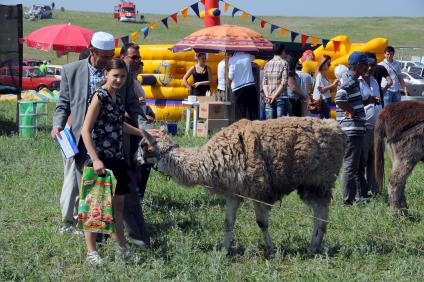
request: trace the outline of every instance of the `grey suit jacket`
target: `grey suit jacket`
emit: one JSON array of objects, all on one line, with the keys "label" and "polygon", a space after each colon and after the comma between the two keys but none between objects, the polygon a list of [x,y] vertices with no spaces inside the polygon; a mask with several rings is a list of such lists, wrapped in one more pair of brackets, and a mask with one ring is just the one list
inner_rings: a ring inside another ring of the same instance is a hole
[{"label": "grey suit jacket", "polygon": [[[82,127],[88,106],[88,87],[89,81],[88,58],[83,60],[82,60],[65,65],[62,70],[62,77],[60,85],[60,97],[56,107],[53,119],[53,127],[63,129],[69,116],[71,116],[71,129],[77,144],[78,144],[80,140]],[[118,94],[120,95],[125,104],[125,110],[130,116],[133,122],[137,122],[137,114],[142,110],[133,88],[133,80],[128,76],[127,82],[120,90]],[[128,136],[124,136],[124,149],[126,152],[128,158],[129,156],[129,140]]]}]

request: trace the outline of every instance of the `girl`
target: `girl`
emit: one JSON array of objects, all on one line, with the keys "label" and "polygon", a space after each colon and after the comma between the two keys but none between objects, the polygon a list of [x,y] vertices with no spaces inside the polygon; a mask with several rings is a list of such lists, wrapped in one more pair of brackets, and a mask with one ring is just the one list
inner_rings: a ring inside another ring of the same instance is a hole
[{"label": "girl", "polygon": [[[201,96],[205,96],[207,91],[210,90],[210,86],[212,79],[212,71],[210,67],[206,65],[206,53],[197,53],[196,55],[197,63],[192,67],[188,71],[184,76],[183,80],[185,87],[190,90],[190,95]],[[192,74],[194,83],[190,86],[187,80]]]},{"label": "girl", "polygon": [[291,115],[293,116],[302,117],[302,107],[303,103],[302,101],[307,99],[306,95],[303,91],[301,87],[301,80],[300,76],[296,72],[296,65],[298,61],[298,58],[291,54],[287,56],[286,60],[289,66],[288,73],[288,86],[287,90],[289,99],[291,106]]},{"label": "girl", "polygon": [[321,119],[326,118],[330,118],[331,91],[336,89],[339,83],[339,79],[337,79],[331,84],[325,75],[325,72],[329,70],[331,63],[331,57],[327,55],[323,55],[318,61],[317,68],[315,74],[315,84],[313,92],[313,98],[316,102],[321,98],[321,108],[320,117]]},{"label": "girl", "polygon": [[[125,63],[120,59],[114,58],[109,62],[105,68],[105,81],[103,85],[94,92],[91,98],[81,133],[86,148],[94,169],[98,175],[104,175],[106,168],[112,170],[117,180],[117,184],[112,203],[113,205],[115,225],[116,229],[112,236],[118,244],[121,257],[125,259],[131,258],[132,254],[126,249],[124,236],[123,221],[124,195],[129,192],[127,171],[129,168],[125,159],[123,148],[123,133],[142,136],[140,130],[124,122],[124,114],[125,114],[123,102],[117,92],[125,83],[128,73]],[[88,251],[87,262],[94,264],[101,264],[102,260],[96,250],[96,233],[89,232],[85,232],[85,238]]]}]

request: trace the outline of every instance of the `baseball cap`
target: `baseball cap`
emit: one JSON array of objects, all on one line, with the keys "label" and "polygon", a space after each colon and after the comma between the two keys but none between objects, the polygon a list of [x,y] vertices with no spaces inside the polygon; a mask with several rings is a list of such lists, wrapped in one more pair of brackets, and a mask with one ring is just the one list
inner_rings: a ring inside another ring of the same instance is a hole
[{"label": "baseball cap", "polygon": [[348,60],[348,64],[350,65],[354,65],[360,63],[372,63],[376,61],[374,59],[369,57],[363,52],[352,52],[349,56]]},{"label": "baseball cap", "polygon": [[109,34],[110,33],[102,32],[101,31],[93,34],[91,41],[91,45],[96,48],[102,50],[114,50],[115,48],[115,44],[113,35]]}]

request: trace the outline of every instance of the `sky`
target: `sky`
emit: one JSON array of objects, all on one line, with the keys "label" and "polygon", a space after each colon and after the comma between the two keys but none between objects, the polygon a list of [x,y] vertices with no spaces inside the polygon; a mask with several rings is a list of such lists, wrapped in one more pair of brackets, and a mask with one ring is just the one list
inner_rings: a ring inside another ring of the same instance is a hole
[{"label": "sky", "polygon": [[[424,17],[424,0],[341,0],[337,1],[333,0],[225,0],[238,8],[248,12],[253,15],[267,16],[306,16],[339,17],[371,17],[375,16],[384,17],[396,16],[407,17]],[[178,11],[196,2],[196,0],[134,0],[133,3],[135,3],[140,13],[151,13],[168,15]],[[116,0],[59,0],[54,1],[57,8],[63,7],[67,10],[95,11],[100,12],[113,12],[113,7],[120,1]],[[12,5],[21,3],[25,6],[30,6],[33,4],[39,4],[50,5],[53,1],[33,0],[25,0],[17,1],[1,0],[0,4]]]}]

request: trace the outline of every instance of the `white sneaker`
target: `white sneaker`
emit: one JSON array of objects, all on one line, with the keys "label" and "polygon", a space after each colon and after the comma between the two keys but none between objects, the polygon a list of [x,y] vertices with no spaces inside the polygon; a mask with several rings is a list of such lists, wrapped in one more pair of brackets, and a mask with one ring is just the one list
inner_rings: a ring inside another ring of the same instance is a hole
[{"label": "white sneaker", "polygon": [[97,251],[92,251],[87,254],[86,262],[87,262],[92,265],[100,265],[102,264],[102,260],[100,256]]},{"label": "white sneaker", "polygon": [[141,250],[146,251],[148,250],[148,246],[147,245],[144,241],[131,238],[128,238],[129,241],[133,244],[140,248]]},{"label": "white sneaker", "polygon": [[65,225],[61,227],[60,227],[58,231],[58,233],[62,235],[66,233],[69,233],[77,235],[84,235],[83,231],[80,230],[75,227],[76,226],[70,225]]}]

